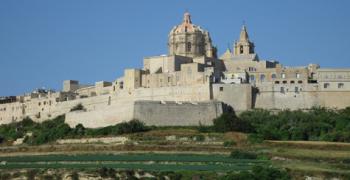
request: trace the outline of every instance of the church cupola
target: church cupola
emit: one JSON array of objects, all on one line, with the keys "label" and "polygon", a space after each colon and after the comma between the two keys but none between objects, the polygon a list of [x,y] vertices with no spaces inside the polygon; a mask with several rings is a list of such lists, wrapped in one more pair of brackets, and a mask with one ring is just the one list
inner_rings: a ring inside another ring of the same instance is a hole
[{"label": "church cupola", "polygon": [[241,30],[240,35],[240,36],[239,40],[235,42],[234,47],[234,55],[245,55],[254,54],[254,43],[252,43],[249,39],[248,32],[247,34],[247,29],[245,25],[244,24]]},{"label": "church cupola", "polygon": [[192,57],[204,56],[211,57],[216,57],[216,53],[215,49],[212,45],[212,42],[210,37],[209,32],[203,29],[199,26],[192,24],[191,16],[189,12],[184,13],[183,22],[179,25],[173,27],[169,34],[168,39],[168,47],[170,55],[178,55]]}]

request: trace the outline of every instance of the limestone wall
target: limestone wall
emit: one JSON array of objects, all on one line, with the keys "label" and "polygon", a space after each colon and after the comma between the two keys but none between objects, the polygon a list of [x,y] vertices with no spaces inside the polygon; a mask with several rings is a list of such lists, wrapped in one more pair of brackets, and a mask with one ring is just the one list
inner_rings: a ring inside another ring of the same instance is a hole
[{"label": "limestone wall", "polygon": [[107,106],[107,105],[102,108],[90,111],[78,111],[68,112],[66,115],[66,123],[70,125],[71,127],[75,127],[79,123],[84,125],[84,127],[95,128],[108,126],[113,125],[120,123],[124,121],[128,121],[133,119],[134,106],[134,102],[128,102],[126,103],[117,103]]},{"label": "limestone wall", "polygon": [[314,106],[318,106],[332,108],[344,108],[350,106],[350,92],[345,89],[341,88],[334,88],[330,87],[326,89],[321,85],[315,84],[267,84],[263,85],[261,83],[258,87],[258,92],[256,95],[255,108],[274,109],[308,109]]},{"label": "limestone wall", "polygon": [[213,84],[212,87],[213,94],[213,98],[218,101],[221,101],[231,106],[237,112],[251,109],[252,107],[252,86],[249,84]]},{"label": "limestone wall", "polygon": [[134,109],[134,118],[146,123],[146,125],[167,126],[195,126],[200,124],[207,125],[212,125],[213,119],[221,115],[223,111],[223,107],[221,102],[214,101],[185,103],[168,102],[152,101],[136,101]]}]

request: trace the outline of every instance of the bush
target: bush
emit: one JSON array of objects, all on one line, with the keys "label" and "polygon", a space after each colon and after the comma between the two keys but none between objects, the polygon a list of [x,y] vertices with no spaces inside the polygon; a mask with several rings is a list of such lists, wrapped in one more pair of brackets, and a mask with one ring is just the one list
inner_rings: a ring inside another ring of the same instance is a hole
[{"label": "bush", "polygon": [[72,108],[71,109],[70,111],[73,112],[73,111],[77,111],[84,110],[85,111],[86,110],[83,105],[79,103],[80,104],[78,104]]},{"label": "bush", "polygon": [[223,147],[231,147],[236,145],[236,142],[232,140],[228,140],[230,141],[225,141],[223,145],[225,146]]},{"label": "bush", "polygon": [[308,111],[295,110],[295,111],[286,110],[275,113],[265,110],[257,109],[244,112],[240,114],[238,121],[245,123],[244,127],[240,127],[238,131],[253,133],[249,136],[253,143],[263,140],[288,140],[323,141],[350,142],[350,107],[342,110],[337,110],[315,107]]},{"label": "bush", "polygon": [[85,127],[81,124],[79,122],[78,126],[77,124],[74,130],[74,136],[81,136],[85,135],[86,131],[85,133]]},{"label": "bush", "polygon": [[230,157],[230,158],[237,159],[257,159],[257,155],[254,153],[241,151],[239,150],[235,150],[231,152]]},{"label": "bush", "polygon": [[234,121],[236,117],[233,113],[224,113],[219,117],[213,120],[214,128],[215,131],[218,132],[225,132],[232,131],[233,129],[234,124],[233,120]]},{"label": "bush", "polygon": [[200,134],[201,135],[195,135],[194,137],[195,141],[202,142],[205,140],[205,136]]},{"label": "bush", "polygon": [[232,112],[228,113],[224,113],[219,117],[213,120],[214,128],[215,131],[218,132],[239,131],[242,132],[249,132],[253,131],[253,128],[250,123],[239,118]]},{"label": "bush", "polygon": [[197,128],[198,131],[202,133],[207,133],[215,131],[213,130],[213,126],[210,126],[202,125],[200,122],[199,125]]},{"label": "bush", "polygon": [[129,133],[142,132],[150,130],[148,127],[146,127],[144,123],[138,120],[130,120],[132,121],[120,123],[113,126],[109,126],[101,128],[95,129],[86,129],[86,134],[92,136],[111,135],[118,135],[125,134]]},{"label": "bush", "polygon": [[252,171],[247,171],[231,172],[229,173],[225,176],[219,179],[226,180],[247,180],[245,179],[254,180],[290,180],[291,178],[287,171],[280,169],[279,169],[272,167],[266,166],[268,167],[260,166],[254,166],[252,169]]}]

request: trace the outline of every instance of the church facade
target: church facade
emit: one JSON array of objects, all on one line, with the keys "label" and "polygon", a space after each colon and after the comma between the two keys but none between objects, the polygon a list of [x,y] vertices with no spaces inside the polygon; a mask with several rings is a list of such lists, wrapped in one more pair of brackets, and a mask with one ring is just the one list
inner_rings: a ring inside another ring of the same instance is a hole
[{"label": "church facade", "polygon": [[[190,13],[185,13],[182,23],[172,28],[168,36],[168,55],[149,57],[144,58],[142,69],[125,69],[124,76],[119,78],[112,82],[101,81],[91,85],[83,85],[74,80],[63,81],[63,90],[58,92],[40,89],[21,96],[0,97],[0,124],[6,124],[28,117],[40,122],[62,114],[66,114],[66,121],[71,127],[80,123],[87,127],[101,127],[135,119],[139,119],[149,125],[157,125],[164,126],[175,125],[180,126],[204,124],[211,124],[213,119],[219,116],[227,110],[232,108],[237,112],[258,108],[274,110],[289,109],[309,109],[315,106],[334,108],[344,108],[350,105],[350,69],[343,68],[335,69],[322,68],[316,64],[311,64],[301,67],[287,67],[276,61],[261,60],[255,51],[255,45],[249,38],[247,29],[244,25],[237,41],[233,43],[232,49],[228,49],[221,56],[217,56],[217,49],[213,45],[209,32],[192,23]],[[82,104],[85,109],[77,111],[71,111],[78,104]]]}]

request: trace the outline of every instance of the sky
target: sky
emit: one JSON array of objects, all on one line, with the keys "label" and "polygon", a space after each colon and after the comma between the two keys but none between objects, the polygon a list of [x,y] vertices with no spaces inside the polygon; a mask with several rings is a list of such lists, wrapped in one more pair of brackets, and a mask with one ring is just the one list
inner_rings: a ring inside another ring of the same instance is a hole
[{"label": "sky", "polygon": [[260,59],[269,60],[277,60],[286,66],[298,66],[316,63],[324,67],[350,67],[350,60],[348,53],[350,46],[350,1],[344,0],[243,0],[175,0],[171,1],[159,0],[102,0],[30,0],[0,0],[0,96],[20,95],[38,88],[61,90],[63,80],[71,79],[78,80],[84,84],[93,84],[97,81],[113,81],[124,74],[124,68],[142,68],[143,57],[167,54],[167,36],[173,26],[180,24],[186,11],[191,13],[193,23],[200,26],[209,31],[213,42],[218,48],[220,56],[237,39],[243,22],[246,24],[250,38],[255,44]]}]

